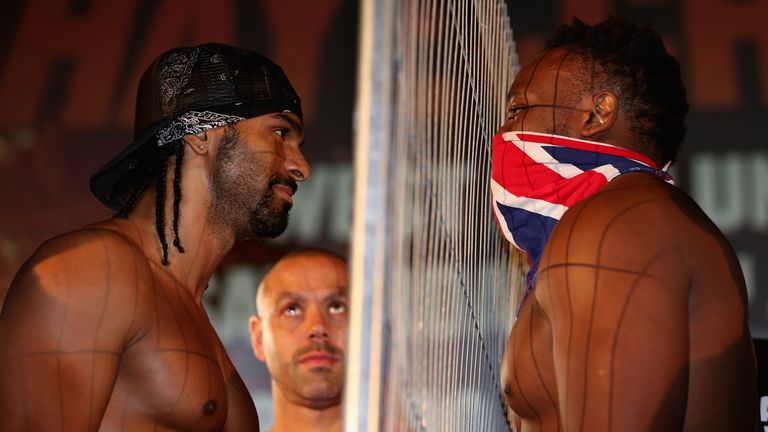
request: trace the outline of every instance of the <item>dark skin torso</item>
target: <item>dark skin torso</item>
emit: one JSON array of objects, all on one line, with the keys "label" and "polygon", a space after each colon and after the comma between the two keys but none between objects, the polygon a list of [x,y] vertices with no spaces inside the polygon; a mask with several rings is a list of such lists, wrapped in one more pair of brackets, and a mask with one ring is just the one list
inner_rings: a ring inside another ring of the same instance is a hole
[{"label": "dark skin torso", "polygon": [[718,229],[683,192],[645,174],[626,174],[616,179],[597,194],[573,207],[561,219],[546,246],[534,290],[522,309],[509,338],[503,364],[502,384],[521,431],[692,431],[759,430],[754,356],[746,318],[746,289],[735,255]]},{"label": "dark skin torso", "polygon": [[[8,372],[0,383],[0,397],[7,402],[0,407],[0,422],[2,430],[182,430],[187,431],[258,430],[258,419],[248,391],[232,365],[201,304],[186,287],[163,268],[147,259],[123,220],[104,222],[52,240],[42,246],[19,273],[11,286],[0,316],[0,369]],[[39,404],[51,409],[34,410]]]}]

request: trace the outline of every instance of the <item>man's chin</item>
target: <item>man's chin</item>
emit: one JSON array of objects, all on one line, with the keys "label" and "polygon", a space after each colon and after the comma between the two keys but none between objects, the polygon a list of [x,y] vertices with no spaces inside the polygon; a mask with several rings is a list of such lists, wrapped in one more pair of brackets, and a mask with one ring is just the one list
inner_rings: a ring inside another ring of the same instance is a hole
[{"label": "man's chin", "polygon": [[267,218],[261,217],[255,214],[252,215],[250,223],[254,238],[263,239],[268,238],[273,239],[284,233],[287,228],[289,220],[288,210],[286,210],[280,214],[271,216]]},{"label": "man's chin", "polygon": [[306,407],[315,410],[324,410],[341,404],[341,398],[342,397],[338,396],[330,399],[310,397],[305,399],[306,401]]},{"label": "man's chin", "polygon": [[311,402],[314,408],[319,409],[326,408],[330,406],[337,405],[341,402],[341,395],[342,391],[341,386],[335,383],[327,382],[311,382],[303,385],[302,395],[304,399]]}]

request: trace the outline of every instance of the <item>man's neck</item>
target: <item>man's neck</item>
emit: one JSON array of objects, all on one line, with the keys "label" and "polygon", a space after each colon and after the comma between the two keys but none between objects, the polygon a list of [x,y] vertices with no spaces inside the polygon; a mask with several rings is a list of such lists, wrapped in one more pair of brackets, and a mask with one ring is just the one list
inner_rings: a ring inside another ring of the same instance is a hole
[{"label": "man's neck", "polygon": [[155,226],[155,193],[151,190],[144,194],[128,217],[122,224],[126,225],[126,233],[132,237],[136,237],[137,243],[144,253],[148,260],[167,273],[188,290],[198,303],[202,302],[202,297],[209,281],[220,262],[233,245],[235,240],[222,241],[221,235],[215,235],[207,222],[208,212],[208,203],[192,199],[194,195],[190,193],[182,200],[179,213],[179,241],[185,253],[181,253],[174,245],[173,218],[173,189],[169,189],[165,214],[165,235],[168,248],[168,265],[162,265],[162,249]]},{"label": "man's neck", "polygon": [[273,426],[268,430],[271,432],[341,432],[341,404],[337,404],[323,409],[312,409],[289,401],[282,393],[277,386],[273,382],[272,390],[275,412],[275,421]]}]

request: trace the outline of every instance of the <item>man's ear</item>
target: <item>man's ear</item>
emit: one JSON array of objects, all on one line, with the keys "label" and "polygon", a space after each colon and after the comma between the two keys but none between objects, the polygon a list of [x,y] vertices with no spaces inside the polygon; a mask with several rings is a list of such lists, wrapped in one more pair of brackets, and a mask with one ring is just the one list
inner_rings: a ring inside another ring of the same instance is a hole
[{"label": "man's ear", "polygon": [[261,362],[266,362],[264,353],[263,342],[262,321],[260,317],[254,315],[249,318],[249,329],[251,341],[252,348],[255,355]]},{"label": "man's ear", "polygon": [[211,143],[210,137],[208,131],[203,131],[195,134],[185,135],[183,138],[184,142],[197,154],[202,155],[208,153]]},{"label": "man's ear", "polygon": [[594,94],[592,98],[593,101],[592,110],[583,125],[581,134],[585,137],[592,137],[611,128],[617,120],[619,113],[618,96],[611,91],[606,90]]}]

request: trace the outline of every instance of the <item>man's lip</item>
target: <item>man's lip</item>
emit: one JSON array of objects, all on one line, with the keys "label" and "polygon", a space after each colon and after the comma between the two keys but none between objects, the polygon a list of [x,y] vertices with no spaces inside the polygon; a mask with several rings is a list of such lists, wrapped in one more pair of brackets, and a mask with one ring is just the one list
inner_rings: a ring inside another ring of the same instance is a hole
[{"label": "man's lip", "polygon": [[292,201],[292,198],[294,191],[292,188],[286,185],[278,184],[277,184],[272,187],[276,190],[276,191],[285,195],[288,199]]},{"label": "man's lip", "polygon": [[305,355],[300,358],[300,363],[305,364],[331,364],[335,363],[339,361],[334,355],[328,353],[318,352],[314,352]]}]

